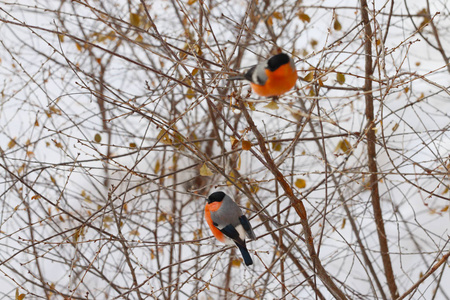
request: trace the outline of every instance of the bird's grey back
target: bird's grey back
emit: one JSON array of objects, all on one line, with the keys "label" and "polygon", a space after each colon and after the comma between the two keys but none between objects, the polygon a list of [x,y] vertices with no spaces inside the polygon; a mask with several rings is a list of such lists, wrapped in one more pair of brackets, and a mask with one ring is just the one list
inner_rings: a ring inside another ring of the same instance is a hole
[{"label": "bird's grey back", "polygon": [[230,224],[236,226],[240,224],[239,217],[243,214],[241,210],[237,204],[227,195],[226,195],[222,201],[221,207],[216,211],[211,213],[211,217],[214,223],[216,223],[220,229]]}]

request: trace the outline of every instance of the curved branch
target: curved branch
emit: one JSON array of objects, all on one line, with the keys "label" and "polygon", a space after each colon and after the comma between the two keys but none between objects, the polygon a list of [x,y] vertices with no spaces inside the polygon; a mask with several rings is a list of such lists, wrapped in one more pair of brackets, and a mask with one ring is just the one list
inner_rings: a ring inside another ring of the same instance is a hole
[{"label": "curved branch", "polygon": [[378,183],[378,172],[376,158],[376,137],[374,129],[374,99],[372,91],[372,77],[373,73],[372,62],[372,31],[368,14],[368,6],[366,0],[361,0],[361,13],[364,26],[365,73],[365,82],[364,86],[366,106],[365,112],[367,121],[365,132],[367,137],[367,144],[368,166],[370,174],[370,183],[371,199],[380,247],[380,250],[387,282],[391,296],[394,300],[398,295],[398,290],[395,282],[395,278],[389,253],[389,249],[385,230],[380,198]]},{"label": "curved branch", "polygon": [[290,185],[285,179],[283,174],[279,170],[276,164],[273,160],[266,146],[266,141],[257,128],[246,108],[242,99],[239,99],[238,103],[241,110],[258,142],[262,154],[266,162],[267,167],[272,173],[277,181],[283,189],[289,199],[297,214],[300,218],[305,236],[306,244],[310,257],[316,270],[318,276],[327,288],[330,293],[337,299],[347,299],[346,295],[341,291],[331,278],[322,265],[314,247],[314,243],[310,226],[307,217],[307,213],[302,201],[294,195],[293,190]]}]

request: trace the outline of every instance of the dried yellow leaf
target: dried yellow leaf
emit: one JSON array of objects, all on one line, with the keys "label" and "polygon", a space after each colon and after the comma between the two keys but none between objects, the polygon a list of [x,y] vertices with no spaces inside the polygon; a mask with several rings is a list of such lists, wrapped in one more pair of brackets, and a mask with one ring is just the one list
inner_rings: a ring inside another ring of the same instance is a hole
[{"label": "dried yellow leaf", "polygon": [[282,20],[283,18],[283,17],[282,13],[278,12],[274,11],[276,12],[273,12],[272,16],[276,19],[278,20]]},{"label": "dried yellow leaf", "polygon": [[314,76],[314,72],[312,70],[311,72],[307,74],[304,78],[304,81],[311,82],[313,80]]},{"label": "dried yellow leaf", "polygon": [[300,20],[306,23],[309,23],[311,21],[310,16],[304,13],[305,12],[302,12],[298,13],[298,16]]},{"label": "dried yellow leaf", "polygon": [[98,143],[100,143],[102,138],[101,139],[101,135],[98,133],[96,133],[94,137],[94,141]]},{"label": "dried yellow leaf", "polygon": [[108,223],[113,222],[113,218],[110,216],[106,216],[103,218],[103,222]]},{"label": "dried yellow leaf", "polygon": [[107,34],[107,38],[111,40],[112,40],[116,39],[116,35],[115,31],[112,30]]},{"label": "dried yellow leaf", "polygon": [[250,141],[244,140],[242,142],[242,149],[245,150],[250,150],[252,145]]},{"label": "dried yellow leaf", "polygon": [[10,149],[14,147],[17,143],[16,142],[16,138],[11,139],[8,143],[8,148]]},{"label": "dried yellow leaf", "polygon": [[55,114],[60,115],[62,114],[61,110],[54,105],[50,105],[49,108],[50,112]]},{"label": "dried yellow leaf", "polygon": [[206,164],[207,163],[203,163],[202,167],[200,169],[200,175],[203,176],[212,176],[213,174],[213,173],[208,167]]},{"label": "dried yellow leaf", "polygon": [[198,44],[194,44],[193,46],[194,50],[198,55],[202,55],[203,53],[199,45]]},{"label": "dried yellow leaf", "polygon": [[239,156],[236,168],[234,168],[238,171],[240,171],[241,167],[241,157],[239,154]]},{"label": "dried yellow leaf", "polygon": [[152,260],[156,258],[155,253],[154,255],[154,250],[152,249],[150,249],[150,256]]},{"label": "dried yellow leaf", "polygon": [[186,53],[182,51],[181,52],[180,50],[179,55],[180,60],[184,60],[187,56],[187,53]]},{"label": "dried yellow leaf", "polygon": [[73,242],[76,242],[74,243],[78,242],[80,236],[81,236],[83,232],[82,227],[79,228],[74,232],[73,237]]},{"label": "dried yellow leaf", "polygon": [[[282,147],[280,142],[275,141],[273,142],[272,143],[272,149],[275,151],[281,151]],[[275,138],[272,139],[275,140]]]},{"label": "dried yellow leaf", "polygon": [[135,37],[135,41],[139,43],[143,42],[143,38],[142,35],[138,34],[136,38]]},{"label": "dried yellow leaf", "polygon": [[333,27],[336,31],[340,31],[342,28],[342,26],[338,19],[336,18],[334,22]]},{"label": "dried yellow leaf", "polygon": [[88,196],[84,197],[84,201],[86,201],[88,203],[92,203],[92,201],[90,195],[86,195]]},{"label": "dried yellow leaf", "polygon": [[168,219],[169,223],[174,224],[174,219],[172,215],[168,215]]},{"label": "dried yellow leaf", "polygon": [[422,31],[424,27],[428,25],[430,20],[431,19],[426,18],[425,17],[421,23],[420,23],[419,27],[419,31]]},{"label": "dried yellow leaf", "polygon": [[166,129],[162,129],[158,135],[157,138],[157,140],[159,140],[163,143],[167,145],[172,145],[173,143],[172,139],[169,136]]},{"label": "dried yellow leaf", "polygon": [[424,97],[425,97],[423,92],[422,92],[417,100],[418,101],[420,101],[424,99]]},{"label": "dried yellow leaf", "polygon": [[26,164],[24,163],[18,168],[17,173],[20,174],[24,171]]},{"label": "dried yellow leaf", "polygon": [[15,300],[23,300],[25,298],[25,294],[19,294],[19,288],[16,289]]},{"label": "dried yellow leaf", "polygon": [[237,145],[238,143],[238,141],[234,136],[230,136],[231,146],[233,150]]},{"label": "dried yellow leaf", "polygon": [[167,214],[163,212],[162,211],[157,220],[157,222],[159,222],[166,221],[167,219]]},{"label": "dried yellow leaf", "polygon": [[335,149],[335,152],[339,150],[340,150],[346,154],[348,154],[351,150],[351,146],[348,140],[347,139],[343,139],[342,141],[341,139]]},{"label": "dried yellow leaf", "polygon": [[158,158],[155,164],[154,171],[156,174],[160,171],[161,164],[159,159]]},{"label": "dried yellow leaf", "polygon": [[59,142],[58,142],[55,140],[53,140],[54,143],[56,147],[62,149],[63,147],[63,145]]},{"label": "dried yellow leaf", "polygon": [[303,179],[302,178],[298,178],[295,182],[295,185],[296,187],[301,189],[306,187],[306,181]]},{"label": "dried yellow leaf", "polygon": [[40,199],[41,197],[41,196],[37,194],[33,196],[32,195],[31,199],[34,200]]},{"label": "dried yellow leaf", "polygon": [[[229,174],[229,179],[231,180],[227,181],[227,185],[230,186],[234,184],[232,183],[236,183],[237,179],[236,181],[236,176],[232,170]],[[237,185],[238,187],[242,187],[242,184],[238,183]]]},{"label": "dried yellow leaf", "polygon": [[393,132],[397,130],[399,126],[399,124],[397,123],[395,123],[392,129]]},{"label": "dried yellow leaf", "polygon": [[[250,191],[255,194],[259,191],[259,185],[255,182],[256,183],[251,183],[250,186]],[[249,206],[248,208],[250,208]]]},{"label": "dried yellow leaf", "polygon": [[276,110],[279,108],[278,104],[274,101],[269,102],[267,105],[264,106],[264,107],[269,109]]},{"label": "dried yellow leaf", "polygon": [[192,88],[188,88],[187,92],[186,93],[186,97],[189,99],[191,99],[195,97],[195,93]]},{"label": "dried yellow leaf", "polygon": [[342,85],[343,84],[345,83],[345,75],[339,72],[338,72],[336,76],[336,79],[338,83]]},{"label": "dried yellow leaf", "polygon": [[193,232],[194,236],[194,238],[195,240],[200,239],[203,237],[202,229],[198,229]]},{"label": "dried yellow leaf", "polygon": [[238,259],[233,259],[231,262],[231,263],[233,267],[240,267],[241,263],[242,262]]},{"label": "dried yellow leaf", "polygon": [[107,38],[107,36],[103,34],[96,34],[97,38],[98,43],[99,42],[102,42],[106,40]]},{"label": "dried yellow leaf", "polygon": [[138,14],[134,13],[130,13],[130,21],[131,25],[136,26],[134,27],[139,27],[140,23],[140,16]]},{"label": "dried yellow leaf", "polygon": [[128,233],[131,235],[138,236],[140,235],[140,233],[137,229],[136,230],[132,230]]}]

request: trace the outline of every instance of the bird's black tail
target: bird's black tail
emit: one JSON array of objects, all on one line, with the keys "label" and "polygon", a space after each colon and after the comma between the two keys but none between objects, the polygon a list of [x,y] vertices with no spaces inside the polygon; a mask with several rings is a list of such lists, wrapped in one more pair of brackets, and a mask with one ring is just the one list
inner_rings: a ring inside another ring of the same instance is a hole
[{"label": "bird's black tail", "polygon": [[229,81],[240,80],[244,80],[246,79],[245,75],[241,74],[240,74],[236,76],[233,76],[226,79]]},{"label": "bird's black tail", "polygon": [[238,243],[236,243],[236,244],[240,251],[244,260],[245,264],[248,266],[253,264],[253,262],[249,252],[248,251],[245,245],[243,246]]}]

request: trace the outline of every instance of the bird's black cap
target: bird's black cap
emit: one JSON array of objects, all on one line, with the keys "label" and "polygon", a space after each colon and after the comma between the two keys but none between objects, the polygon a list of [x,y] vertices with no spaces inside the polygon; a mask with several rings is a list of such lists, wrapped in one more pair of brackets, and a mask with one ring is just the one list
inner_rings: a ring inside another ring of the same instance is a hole
[{"label": "bird's black cap", "polygon": [[287,54],[283,53],[281,53],[271,57],[268,61],[268,68],[270,71],[274,71],[280,67],[281,66],[290,62],[290,58]]},{"label": "bird's black cap", "polygon": [[221,191],[220,191],[212,193],[206,200],[210,203],[217,202],[221,202],[225,196],[225,193]]}]

